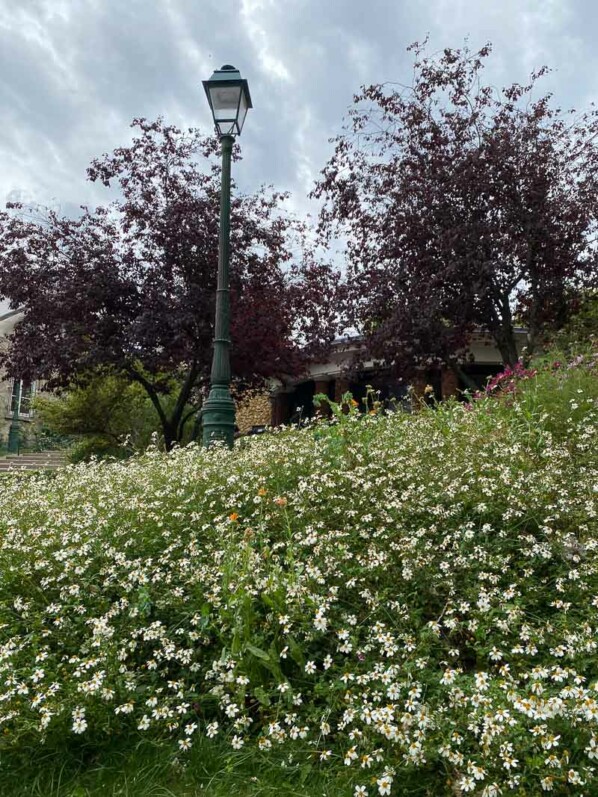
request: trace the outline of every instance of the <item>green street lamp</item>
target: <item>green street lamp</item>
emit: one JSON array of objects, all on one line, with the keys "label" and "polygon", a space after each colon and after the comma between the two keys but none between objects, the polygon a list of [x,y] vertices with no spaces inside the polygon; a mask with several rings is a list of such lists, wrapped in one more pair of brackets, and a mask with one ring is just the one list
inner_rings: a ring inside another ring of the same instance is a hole
[{"label": "green street lamp", "polygon": [[203,82],[222,147],[222,165],[219,248],[216,301],[214,347],[211,373],[210,392],[202,410],[203,442],[206,447],[216,441],[225,442],[229,447],[233,447],[235,422],[235,407],[230,391],[231,372],[230,365],[230,298],[229,279],[231,155],[235,136],[240,135],[247,111],[252,105],[247,81],[241,78],[240,72],[232,65],[224,65],[220,70],[216,70],[210,79]]},{"label": "green street lamp", "polygon": [[[18,454],[20,445],[20,425],[19,414],[21,399],[22,384],[21,380],[14,380],[13,397],[12,420],[9,428],[7,449],[10,454]],[[14,391],[16,388],[16,394]]]}]

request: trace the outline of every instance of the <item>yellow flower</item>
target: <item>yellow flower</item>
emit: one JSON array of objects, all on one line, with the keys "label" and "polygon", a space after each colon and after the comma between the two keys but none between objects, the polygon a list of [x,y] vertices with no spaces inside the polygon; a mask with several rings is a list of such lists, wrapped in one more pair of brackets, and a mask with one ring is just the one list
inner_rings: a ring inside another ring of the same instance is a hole
[{"label": "yellow flower", "polygon": [[229,519],[232,523],[233,522],[237,521],[239,517],[238,513],[234,512],[229,515]]}]

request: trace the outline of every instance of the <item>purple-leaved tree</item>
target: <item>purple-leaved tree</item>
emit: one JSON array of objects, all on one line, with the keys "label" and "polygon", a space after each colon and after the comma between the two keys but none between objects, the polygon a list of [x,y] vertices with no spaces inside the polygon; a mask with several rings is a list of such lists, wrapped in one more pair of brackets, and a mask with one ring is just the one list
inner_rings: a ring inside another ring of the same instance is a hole
[{"label": "purple-leaved tree", "polygon": [[[199,395],[207,380],[211,364],[218,237],[220,173],[217,140],[201,136],[195,129],[184,132],[161,121],[134,120],[137,135],[131,144],[93,161],[87,172],[90,180],[119,187],[119,198],[107,206],[84,211],[80,218],[68,220],[49,210],[42,224],[10,211],[0,215],[0,294],[26,311],[1,362],[10,375],[47,380],[49,387],[59,388],[104,370],[141,384],[156,408],[167,449],[182,439],[184,426],[198,405]],[[234,378],[247,385],[266,377],[301,373],[310,355],[323,352],[334,335],[336,275],[333,269],[316,261],[305,244],[304,227],[279,210],[285,195],[265,187],[252,195],[242,195],[234,189],[231,213],[231,254],[232,364]]]},{"label": "purple-leaved tree", "polygon": [[326,236],[342,232],[347,238],[347,282],[346,323],[363,333],[368,354],[403,373],[432,362],[449,364],[463,376],[460,365],[474,329],[482,329],[492,336],[505,364],[513,365],[519,359],[514,328],[519,324],[527,328],[527,350],[532,353],[547,330],[564,323],[578,288],[596,282],[596,225],[598,209],[598,110],[563,112],[537,90],[546,68],[535,71],[527,85],[514,84],[500,90],[483,83],[483,65],[491,50],[446,49],[436,56],[426,56],[425,45],[413,44],[415,59],[412,85],[385,84],[366,87],[357,95],[344,132],[336,138],[334,154],[324,169],[314,194],[325,201],[320,224]]}]

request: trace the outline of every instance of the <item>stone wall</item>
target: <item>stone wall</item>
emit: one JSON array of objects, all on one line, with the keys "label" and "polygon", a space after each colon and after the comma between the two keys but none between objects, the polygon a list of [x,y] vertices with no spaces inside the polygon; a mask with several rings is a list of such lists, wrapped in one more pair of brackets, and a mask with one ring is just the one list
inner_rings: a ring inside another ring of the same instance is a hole
[{"label": "stone wall", "polygon": [[[5,375],[0,370],[0,448],[6,445],[8,437],[8,433],[12,420],[10,409],[13,385],[12,379],[7,379]],[[9,311],[0,317],[0,350],[5,350],[8,345],[8,338],[13,331],[16,325],[23,317],[22,311]],[[27,437],[27,433],[31,428],[31,418],[27,416],[21,416],[21,435],[23,440]]]},{"label": "stone wall", "polygon": [[[11,421],[10,412],[10,406],[12,391],[12,380],[5,379],[0,370],[0,447],[6,445],[9,426]],[[6,347],[6,340],[0,334],[0,350]]]}]

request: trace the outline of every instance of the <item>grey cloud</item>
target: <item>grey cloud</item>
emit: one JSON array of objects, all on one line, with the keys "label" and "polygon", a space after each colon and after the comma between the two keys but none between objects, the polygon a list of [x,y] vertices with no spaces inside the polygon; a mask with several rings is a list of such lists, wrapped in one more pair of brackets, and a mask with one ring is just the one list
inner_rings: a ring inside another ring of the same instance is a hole
[{"label": "grey cloud", "polygon": [[200,82],[224,62],[233,62],[249,80],[255,108],[249,116],[241,140],[245,159],[234,168],[237,182],[246,191],[266,182],[294,192],[294,205],[301,213],[312,207],[305,197],[332,149],[327,140],[340,130],[342,119],[361,83],[409,79],[411,58],[404,50],[407,44],[430,33],[430,47],[459,46],[468,34],[473,48],[491,39],[496,47],[488,74],[499,84],[525,79],[531,68],[546,62],[557,70],[546,82],[563,106],[584,104],[597,94],[592,34],[598,10],[585,0],[426,0],[228,0],[0,0],[0,159],[0,201],[12,191],[25,191],[39,201],[57,201],[71,212],[81,203],[104,201],[106,193],[85,181],[85,168],[91,158],[130,140],[129,123],[134,116],[154,117],[160,114],[182,126],[212,126]]}]

